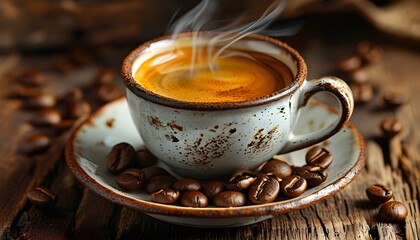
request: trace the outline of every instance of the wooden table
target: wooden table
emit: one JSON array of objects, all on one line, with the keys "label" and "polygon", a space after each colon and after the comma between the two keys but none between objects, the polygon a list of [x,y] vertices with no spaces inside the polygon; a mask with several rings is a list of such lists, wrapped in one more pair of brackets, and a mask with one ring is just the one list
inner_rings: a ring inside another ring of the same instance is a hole
[{"label": "wooden table", "polygon": [[[420,58],[419,43],[406,42],[380,34],[355,15],[338,15],[308,16],[304,18],[305,26],[296,36],[282,38],[300,51],[307,61],[310,78],[337,73],[333,64],[337,58],[354,53],[356,44],[361,40],[368,40],[381,44],[385,53],[384,62],[370,66],[373,74],[371,79],[376,91],[376,99],[371,103],[356,107],[352,120],[364,136],[367,150],[367,164],[356,180],[336,195],[307,208],[281,215],[253,225],[235,228],[217,229],[200,229],[181,227],[156,220],[142,213],[113,204],[95,195],[78,183],[66,166],[63,151],[69,132],[55,138],[52,147],[45,153],[35,156],[26,156],[16,152],[23,135],[32,129],[28,122],[33,113],[21,110],[22,101],[7,97],[15,76],[24,69],[33,68],[45,70],[49,77],[47,91],[61,96],[72,87],[86,85],[100,67],[111,66],[117,70],[123,58],[133,46],[111,46],[102,50],[94,62],[86,62],[65,74],[54,70],[62,56],[63,52],[31,53],[1,53],[0,58],[0,232],[1,239],[72,239],[289,239],[420,239],[419,201],[420,197],[420,125]],[[377,218],[378,208],[369,202],[365,194],[366,187],[374,183],[382,183],[394,189],[395,199],[404,203],[410,211],[406,220],[395,223],[386,223]],[[57,205],[50,209],[40,209],[27,202],[26,191],[36,186],[45,186],[59,194],[60,199]],[[409,103],[396,110],[384,110],[380,108],[381,92],[387,89],[402,89],[410,99]],[[405,123],[404,132],[389,141],[380,138],[379,123],[382,117],[395,115]]]}]

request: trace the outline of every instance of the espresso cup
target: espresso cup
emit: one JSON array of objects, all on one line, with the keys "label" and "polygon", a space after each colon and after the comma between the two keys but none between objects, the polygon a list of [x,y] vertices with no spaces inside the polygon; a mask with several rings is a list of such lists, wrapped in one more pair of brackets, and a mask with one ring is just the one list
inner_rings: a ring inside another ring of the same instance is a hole
[{"label": "espresso cup", "polygon": [[[232,52],[250,54],[260,59],[269,59],[255,68],[237,62],[246,61],[240,58],[227,62],[225,66],[219,66],[220,71],[226,70],[233,79],[239,78],[239,87],[248,78],[247,72],[258,73],[256,79],[283,78],[280,85],[276,85],[269,92],[264,92],[265,83],[253,90],[253,82],[243,89],[236,86],[237,92],[226,90],[224,83],[211,83],[218,89],[213,97],[205,92],[196,92],[195,87],[190,88],[188,80],[176,79],[178,75],[172,76],[170,82],[177,81],[179,85],[171,86],[159,92],[164,84],[157,84],[157,88],[141,82],[146,79],[152,85],[163,75],[172,73],[170,67],[163,67],[164,71],[157,74],[148,74],[155,71],[156,62],[163,55],[167,57],[178,49],[188,49],[193,46],[204,49],[209,45],[212,38],[201,32],[165,36],[143,44],[132,52],[124,59],[121,72],[126,89],[126,96],[132,119],[145,145],[150,151],[175,172],[183,176],[201,179],[209,179],[228,176],[238,169],[254,169],[277,154],[281,154],[307,147],[325,140],[338,132],[349,119],[353,110],[353,98],[350,90],[346,83],[335,77],[325,77],[308,81],[306,64],[298,52],[283,42],[263,35],[251,35],[234,42],[229,48]],[[335,96],[339,104],[338,118],[329,126],[312,132],[296,134],[294,130],[301,111],[312,96],[319,92],[326,92]],[[251,95],[239,98],[247,92],[257,92],[261,95]],[[198,86],[204,77],[194,80]],[[231,67],[240,69],[231,74]],[[212,71],[208,71],[206,76],[211,78]],[[218,99],[218,95],[227,97]],[[221,59],[220,65],[225,64]]]}]

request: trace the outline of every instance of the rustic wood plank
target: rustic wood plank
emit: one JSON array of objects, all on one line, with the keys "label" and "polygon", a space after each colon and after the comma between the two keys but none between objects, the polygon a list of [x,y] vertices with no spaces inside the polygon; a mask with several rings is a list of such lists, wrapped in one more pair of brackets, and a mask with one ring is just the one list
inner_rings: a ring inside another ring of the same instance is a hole
[{"label": "rustic wood plank", "polygon": [[114,205],[108,201],[98,196],[91,192],[86,188],[83,193],[83,197],[78,208],[76,216],[75,229],[73,238],[78,239],[111,239],[110,230],[110,225],[111,219],[113,215],[114,209]]}]

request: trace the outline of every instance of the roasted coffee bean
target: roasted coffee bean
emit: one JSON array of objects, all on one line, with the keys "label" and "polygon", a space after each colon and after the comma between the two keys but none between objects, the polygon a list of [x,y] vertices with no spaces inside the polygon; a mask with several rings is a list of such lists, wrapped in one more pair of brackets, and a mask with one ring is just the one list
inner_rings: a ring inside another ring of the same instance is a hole
[{"label": "roasted coffee bean", "polygon": [[24,154],[29,154],[27,155],[41,153],[46,151],[51,145],[51,139],[47,135],[40,133],[34,133],[25,137],[18,147],[18,151]]},{"label": "roasted coffee bean", "polygon": [[75,124],[76,120],[74,119],[65,119],[63,120],[62,120],[58,123],[53,126],[53,127],[57,134],[59,134],[69,129]]},{"label": "roasted coffee bean", "polygon": [[35,86],[39,87],[40,86],[44,86],[46,82],[46,75],[42,72],[38,70],[28,70],[24,72],[17,78],[17,82],[23,85],[31,86]]},{"label": "roasted coffee bean", "polygon": [[115,175],[120,173],[125,169],[131,165],[135,156],[135,151],[133,147],[129,144],[127,143],[120,143],[116,145],[115,145],[109,153],[108,152],[107,159],[107,168],[110,173],[115,174]]},{"label": "roasted coffee bean", "polygon": [[181,196],[180,201],[183,206],[190,207],[207,207],[208,205],[208,200],[206,196],[202,193],[198,191],[192,190],[193,191],[188,191],[183,193]]},{"label": "roasted coffee bean", "polygon": [[333,157],[331,153],[329,151],[322,147],[318,146],[314,146],[307,152],[305,158],[307,165],[311,165],[318,166],[323,168],[327,168],[332,163]]},{"label": "roasted coffee bean", "polygon": [[389,117],[384,119],[383,119],[380,125],[381,130],[384,136],[385,137],[390,138],[388,139],[392,138],[398,134],[403,130],[403,125],[401,121],[398,118],[394,117]]},{"label": "roasted coffee bean", "polygon": [[255,204],[260,204],[272,202],[278,195],[280,191],[280,184],[275,178],[267,176],[266,174],[260,174],[250,187],[248,193],[250,201],[254,203]]},{"label": "roasted coffee bean", "polygon": [[342,58],[337,61],[336,66],[338,70],[345,72],[350,72],[360,68],[362,65],[362,60],[359,56],[355,55],[351,55]]},{"label": "roasted coffee bean", "polygon": [[199,182],[193,179],[187,178],[181,178],[183,179],[179,179],[173,184],[173,188],[178,191],[183,192],[193,190],[199,191],[201,188],[201,186]]},{"label": "roasted coffee bean", "polygon": [[58,195],[53,192],[52,191],[42,187],[35,187],[27,192],[27,197],[30,202],[34,205],[41,208],[49,207],[55,205],[58,201]]},{"label": "roasted coffee bean", "polygon": [[360,84],[354,83],[350,83],[349,86],[350,87],[353,94],[355,104],[364,104],[369,102],[373,99],[374,95],[373,88],[371,84],[369,83]]},{"label": "roasted coffee bean", "polygon": [[31,124],[35,125],[36,126],[52,126],[57,124],[61,122],[61,115],[59,111],[57,109],[53,108],[44,108],[40,110],[39,110],[31,120],[30,119]]},{"label": "roasted coffee bean", "polygon": [[30,109],[44,108],[53,107],[56,105],[56,98],[50,94],[46,93],[44,93],[32,98],[28,98],[24,103],[24,107]]},{"label": "roasted coffee bean", "polygon": [[366,193],[369,199],[374,203],[378,204],[382,204],[390,200],[393,196],[393,194],[392,189],[386,186],[379,184],[375,184],[370,186],[366,189]]},{"label": "roasted coffee bean", "polygon": [[59,72],[65,74],[69,74],[75,70],[76,68],[76,64],[71,60],[67,57],[63,57],[55,61],[55,69]]},{"label": "roasted coffee bean", "polygon": [[356,50],[357,53],[364,61],[369,62],[377,62],[382,60],[384,54],[382,48],[377,45],[377,44],[367,41],[362,41],[357,45]]},{"label": "roasted coffee bean", "polygon": [[257,178],[255,174],[251,172],[247,171],[241,171],[234,173],[229,182],[226,186],[227,189],[230,190],[237,191],[241,191],[248,188],[256,179]]},{"label": "roasted coffee bean", "polygon": [[146,149],[144,149],[136,151],[135,163],[139,168],[143,168],[151,166],[156,164],[157,163],[157,159],[150,151]]},{"label": "roasted coffee bean", "polygon": [[215,195],[223,191],[224,189],[224,185],[221,181],[213,180],[214,181],[209,181],[204,184],[203,183],[202,189],[201,191],[205,194],[208,199],[213,199]]},{"label": "roasted coffee bean", "polygon": [[79,88],[74,88],[67,94],[66,94],[62,100],[65,102],[69,103],[72,102],[78,102],[83,100],[83,93],[81,89]]},{"label": "roasted coffee bean", "polygon": [[389,92],[385,92],[383,96],[383,101],[386,107],[391,108],[396,108],[407,103],[408,102],[408,98],[403,93],[395,92],[387,91]]},{"label": "roasted coffee bean", "polygon": [[42,90],[39,87],[33,86],[19,85],[15,85],[12,90],[11,97],[18,98],[26,99],[29,98],[34,98],[42,94]]},{"label": "roasted coffee bean", "polygon": [[116,183],[124,190],[129,191],[133,191],[138,190],[145,184],[145,180],[144,173],[139,169],[134,168],[130,168],[125,170],[120,174],[116,177]]},{"label": "roasted coffee bean", "polygon": [[144,172],[146,180],[152,177],[162,175],[168,175],[169,173],[164,169],[160,167],[156,166],[152,166],[150,167],[142,168],[143,173]]},{"label": "roasted coffee bean", "polygon": [[406,207],[403,203],[396,201],[388,201],[381,206],[379,210],[379,215],[382,219],[386,221],[395,222],[403,220],[407,217],[408,213],[408,211]]},{"label": "roasted coffee bean", "polygon": [[109,102],[117,99],[123,96],[123,93],[117,88],[111,85],[102,85],[98,87],[97,91],[97,95],[100,101],[101,100],[103,102]]},{"label": "roasted coffee bean", "polygon": [[161,189],[156,192],[151,193],[151,200],[155,202],[166,204],[170,204],[175,202],[179,199],[180,195],[181,195],[179,191],[171,189],[165,188],[163,189]]},{"label": "roasted coffee bean", "polygon": [[261,172],[266,173],[272,173],[279,177],[279,178],[283,178],[291,175],[292,173],[292,167],[286,162],[281,160],[275,159],[271,159],[264,164],[261,170]]},{"label": "roasted coffee bean", "polygon": [[70,118],[77,118],[85,116],[87,116],[91,113],[91,109],[90,104],[84,101],[75,101],[73,102],[69,102],[67,106],[67,111],[69,119]]},{"label": "roasted coffee bean", "polygon": [[304,178],[307,182],[308,187],[312,187],[317,186],[324,182],[327,179],[328,175],[327,170],[321,167],[317,166],[310,165],[306,165],[302,167],[298,167],[294,168],[294,174],[298,175]]},{"label": "roasted coffee bean", "polygon": [[225,191],[219,193],[215,195],[213,201],[214,205],[221,207],[234,207],[241,206],[245,204],[247,200],[245,195],[243,193],[236,191]]},{"label": "roasted coffee bean", "polygon": [[172,188],[173,185],[177,180],[174,176],[170,175],[157,175],[159,176],[150,177],[147,181],[147,183],[145,187],[146,192],[151,193],[152,193],[164,188]]},{"label": "roasted coffee bean", "polygon": [[95,85],[99,85],[97,86],[104,85],[112,85],[114,81],[115,77],[115,71],[111,68],[104,68],[100,70],[99,70],[93,79]]},{"label": "roasted coffee bean", "polygon": [[296,197],[302,194],[306,191],[307,187],[307,181],[302,177],[298,175],[292,175],[290,176],[289,176],[284,179],[283,180],[281,184],[281,190],[284,195],[288,197]]},{"label": "roasted coffee bean", "polygon": [[371,80],[371,75],[369,71],[365,68],[361,68],[348,73],[347,76],[353,83],[361,85],[367,85],[365,86],[361,86],[361,90],[366,92],[366,97],[367,95],[366,88],[370,88],[371,86],[372,85],[368,82]]}]

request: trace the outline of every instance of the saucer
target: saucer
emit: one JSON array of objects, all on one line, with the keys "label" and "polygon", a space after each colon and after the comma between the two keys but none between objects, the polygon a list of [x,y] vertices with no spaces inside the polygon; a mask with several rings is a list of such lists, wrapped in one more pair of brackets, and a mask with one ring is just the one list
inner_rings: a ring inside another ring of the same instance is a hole
[{"label": "saucer", "polygon": [[[276,215],[307,207],[335,194],[349,184],[362,169],[365,163],[365,152],[363,139],[358,131],[351,123],[347,123],[337,134],[320,144],[331,152],[334,158],[333,163],[328,167],[328,179],[320,185],[309,189],[297,198],[275,201],[271,203],[256,205],[247,205],[239,207],[220,207],[210,206],[206,208],[196,208],[162,204],[152,202],[149,195],[144,192],[124,192],[116,185],[115,176],[108,172],[106,166],[106,156],[113,146],[121,142],[128,142],[138,149],[143,148],[143,143],[131,119],[126,99],[122,98],[103,106],[79,126],[72,134],[66,147],[66,154],[67,164],[77,179],[93,192],[114,203],[135,209],[163,221],[180,225],[196,227],[232,227],[252,224],[272,217]],[[296,128],[301,132],[313,131],[324,127],[333,122],[337,115],[334,111],[325,105],[312,100],[302,111]],[[305,164],[305,155],[308,149],[304,149],[283,155],[277,156],[293,165],[300,166]],[[168,167],[159,162],[160,166],[170,171]]]}]

